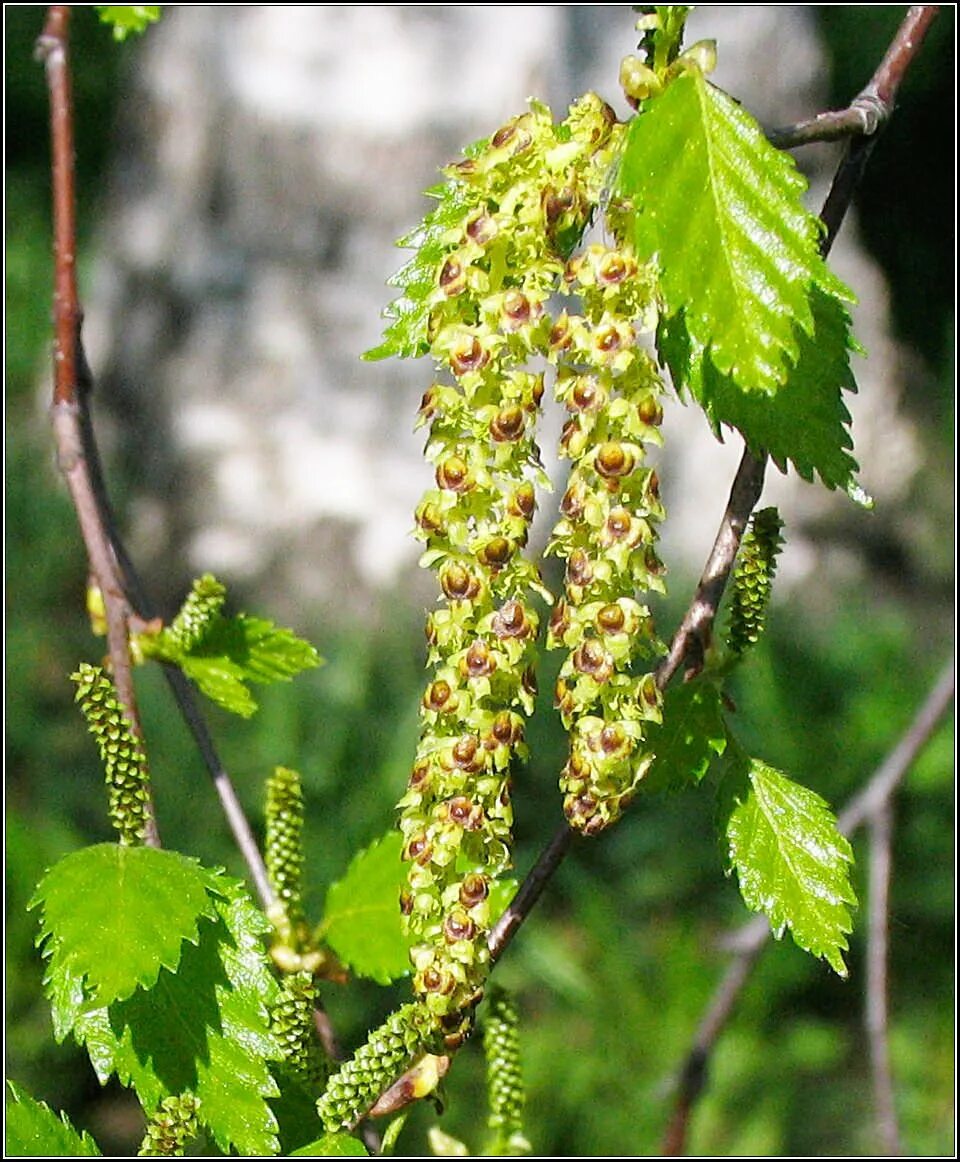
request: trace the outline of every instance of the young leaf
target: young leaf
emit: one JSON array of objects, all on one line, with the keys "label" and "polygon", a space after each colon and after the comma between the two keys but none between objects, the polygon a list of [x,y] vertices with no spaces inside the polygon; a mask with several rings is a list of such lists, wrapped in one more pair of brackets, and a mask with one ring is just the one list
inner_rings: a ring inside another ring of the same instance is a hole
[{"label": "young leaf", "polygon": [[156,635],[141,635],[137,641],[145,655],[179,665],[204,694],[230,712],[247,718],[255,712],[257,704],[245,685],[248,680],[266,684],[291,678],[301,671],[321,665],[322,660],[314,647],[288,630],[276,626],[268,620],[242,614],[235,617],[214,616],[199,638],[185,650],[175,636],[166,631]]},{"label": "young leaf", "polygon": [[141,34],[152,23],[159,20],[161,6],[96,6],[99,18],[104,23],[111,25],[115,41],[123,41],[130,33]]},{"label": "young leaf", "polygon": [[400,891],[406,882],[405,866],[401,860],[402,838],[399,832],[391,831],[354,856],[343,878],[331,885],[327,895],[324,919],[317,934],[355,974],[386,984],[410,973],[409,940],[403,929],[399,904]]},{"label": "young leaf", "polygon": [[759,760],[752,759],[746,769],[750,789],[737,800],[726,824],[730,864],[737,869],[741,893],[749,909],[765,912],[778,939],[788,926],[797,945],[827,961],[839,976],[848,976],[842,953],[848,946],[845,936],[852,928],[848,905],[856,906],[857,900],[849,880],[849,866],[854,858],[848,841],[837,830],[835,818],[824,800]]},{"label": "young leaf", "polygon": [[[466,189],[452,182],[444,182],[426,191],[427,196],[436,199],[437,206],[427,214],[419,227],[399,240],[397,246],[417,251],[388,282],[389,286],[399,288],[400,294],[383,312],[384,318],[392,320],[385,329],[382,343],[362,356],[364,360],[374,361],[394,356],[402,358],[416,358],[426,353],[429,348],[427,329],[430,306],[427,300],[436,286],[437,270],[452,244],[444,237],[448,231],[462,222],[470,203]],[[465,151],[468,158],[486,143],[481,142]]]},{"label": "young leaf", "polygon": [[[199,920],[215,916],[207,889],[206,874],[197,863],[177,853],[153,848],[103,844],[70,853],[46,873],[29,905],[42,907],[39,941],[50,960],[47,976],[48,990],[57,990],[61,999],[59,1015],[69,1030],[71,994],[77,1016],[83,1006],[104,1006],[132,995],[138,987],[152,988],[162,967],[176,971],[184,942],[197,943]],[[81,982],[79,994],[74,984]]]},{"label": "young leaf", "polygon": [[804,479],[812,482],[815,471],[827,488],[842,488],[855,501],[869,508],[871,502],[854,479],[858,466],[849,451],[853,444],[848,429],[851,418],[842,400],[842,391],[857,391],[846,353],[862,350],[850,334],[849,317],[843,303],[814,286],[810,296],[814,325],[812,336],[798,331],[798,362],[774,397],[740,389],[733,379],[718,372],[710,358],[690,357],[692,341],[683,311],[663,322],[657,335],[660,352],[678,383],[691,367],[686,385],[702,407],[718,435],[722,424],[738,429],[753,450],[766,450],[782,472],[790,462]]},{"label": "young leaf", "polygon": [[328,1133],[319,1139],[291,1152],[290,1156],[302,1156],[306,1157],[331,1156],[368,1157],[368,1152],[361,1141],[345,1133]]},{"label": "young leaf", "polygon": [[641,791],[671,791],[698,784],[704,777],[712,760],[724,752],[727,742],[727,733],[721,711],[721,694],[718,686],[706,679],[669,687],[664,695],[662,723],[647,724],[647,743],[655,758],[640,784]]},{"label": "young leaf", "polygon": [[658,259],[667,318],[682,312],[690,340],[685,363],[670,364],[679,387],[704,378],[701,363],[708,361],[741,392],[776,393],[799,356],[800,333],[812,336],[815,328],[810,296],[814,285],[838,299],[851,301],[851,292],[830,273],[818,251],[820,224],[800,203],[806,184],[790,158],[770,146],[755,119],[695,70],[672,81],[630,124],[620,171],[620,192],[632,202],[636,250],[640,260]]},{"label": "young leaf", "polygon": [[89,1134],[77,1132],[63,1112],[58,1116],[44,1103],[38,1102],[13,1082],[7,1081],[8,1090],[5,1113],[5,1156],[50,1158],[57,1157],[101,1156],[101,1152]]},{"label": "young leaf", "polygon": [[199,1101],[199,1121],[210,1129],[221,1150],[256,1156],[277,1153],[277,1121],[267,1102],[279,1092],[267,1065],[280,1055],[268,1026],[268,1008],[276,999],[277,988],[263,948],[263,936],[269,926],[241,886],[221,874],[207,871],[206,877],[217,920],[200,924],[197,944],[184,944],[175,974],[162,969],[154,986],[103,1008],[83,1012],[74,1022],[74,1035],[85,1045],[102,1083],[114,1072],[123,1084],[132,1086],[149,1114],[165,1097],[190,1091]]}]

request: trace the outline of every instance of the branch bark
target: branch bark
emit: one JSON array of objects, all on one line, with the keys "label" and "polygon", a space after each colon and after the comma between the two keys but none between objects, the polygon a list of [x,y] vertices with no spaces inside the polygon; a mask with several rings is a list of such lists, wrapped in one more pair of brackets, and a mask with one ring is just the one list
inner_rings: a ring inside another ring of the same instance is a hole
[{"label": "branch bark", "polygon": [[[730,1017],[752,970],[771,934],[767,918],[760,916],[750,921],[724,943],[735,955],[711,998],[680,1071],[675,1106],[664,1141],[664,1155],[674,1156],[684,1154],[689,1115],[705,1081],[711,1055],[717,1040]],[[888,807],[893,795],[952,702],[955,690],[955,665],[951,662],[946,665],[911,724],[885,760],[838,816],[838,829],[848,837]]]},{"label": "branch bark", "polygon": [[[89,407],[94,384],[84,353],[81,334],[82,315],[76,277],[76,206],[74,114],[69,56],[70,6],[51,6],[35,53],[45,64],[51,113],[54,258],[54,380],[52,420],[59,465],[74,504],[89,560],[91,576],[102,593],[106,615],[108,651],[118,698],[135,734],[142,740],[129,651],[130,624],[153,619],[155,612],[119,534],[105,485]],[[260,851],[230,779],[221,762],[190,683],[178,668],[164,665],[165,676],[212,779],[231,830],[264,909],[268,911],[275,898]],[[159,847],[154,808],[150,803],[147,842]]]},{"label": "branch bark", "polygon": [[[685,677],[693,677],[703,665],[703,658],[746,524],[762,492],[766,455],[746,447],[730,492],[730,498],[694,596],[672,640],[666,657],[656,671],[657,685],[662,691],[678,669],[687,662]],[[872,135],[891,117],[898,89],[939,9],[935,6],[914,6],[909,10],[869,83],[850,106],[873,109]],[[570,830],[564,823],[541,852],[503,917],[490,933],[488,944],[492,959],[497,960],[522,923],[572,844],[563,834]],[[839,167],[820,215],[826,229],[819,245],[822,256],[828,256],[861,178],[876,136],[856,138]],[[787,129],[773,142],[783,149],[803,142],[790,140]],[[808,140],[825,140],[809,135]]]},{"label": "branch bark", "polygon": [[[52,418],[59,467],[76,510],[92,576],[103,597],[107,627],[108,654],[118,698],[134,735],[142,741],[128,642],[129,607],[117,570],[112,548],[101,518],[84,442],[82,417],[87,386],[81,379],[80,330],[82,317],[76,280],[76,219],[74,113],[69,53],[70,7],[51,5],[35,52],[44,63],[50,103],[54,274],[53,316],[54,324],[54,376]],[[158,847],[160,843],[152,799],[147,805],[146,843]]]}]

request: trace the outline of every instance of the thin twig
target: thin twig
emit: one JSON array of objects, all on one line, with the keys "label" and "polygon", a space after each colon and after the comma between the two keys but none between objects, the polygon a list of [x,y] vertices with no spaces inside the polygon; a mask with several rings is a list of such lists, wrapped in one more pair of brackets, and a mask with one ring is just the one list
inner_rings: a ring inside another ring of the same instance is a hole
[{"label": "thin twig", "polygon": [[833,141],[848,138],[875,136],[892,115],[896,95],[903,77],[939,10],[939,6],[912,6],[902,22],[882,61],[868,84],[845,109],[822,113],[787,127],[768,130],[766,134],[771,143],[780,149],[791,149],[811,143]]},{"label": "thin twig", "polygon": [[[96,495],[84,449],[82,426],[85,386],[81,383],[78,359],[81,317],[76,276],[76,196],[73,98],[68,46],[70,14],[69,6],[51,6],[36,47],[36,57],[44,62],[50,102],[54,273],[54,375],[52,421],[59,465],[75,507],[92,574],[102,594],[106,618],[108,653],[117,696],[134,736],[143,741],[128,645],[128,621],[130,610],[117,574],[111,544],[99,516]],[[145,842],[155,847],[160,844],[152,798],[146,805],[147,820]]]},{"label": "thin twig", "polygon": [[889,1043],[888,983],[887,967],[889,942],[889,899],[892,862],[892,807],[889,797],[870,818],[869,829],[870,844],[868,898],[865,1023],[869,1042],[877,1125],[882,1151],[890,1157],[899,1155],[901,1150],[894,1095]]},{"label": "thin twig", "polygon": [[[108,646],[118,697],[137,736],[142,739],[129,656],[128,635],[131,619],[150,621],[156,614],[121,538],[105,484],[90,411],[94,383],[84,353],[81,335],[82,316],[76,282],[76,217],[73,107],[67,47],[70,11],[68,6],[51,6],[36,52],[46,65],[51,104],[55,277],[54,312],[55,331],[53,424],[59,464],[74,503],[94,578],[104,598]],[[275,898],[260,851],[230,779],[221,762],[190,683],[176,666],[163,666],[164,674],[209,772],[231,830],[264,909],[268,911]],[[151,803],[147,841],[159,845],[155,817]]]},{"label": "thin twig", "polygon": [[[682,1154],[687,1122],[693,1104],[702,1086],[714,1045],[731,1014],[754,965],[772,933],[766,918],[760,915],[723,942],[735,955],[711,998],[680,1073],[675,1109],[664,1143],[679,1147],[663,1153],[674,1155]],[[849,837],[888,803],[953,700],[955,688],[954,664],[951,660],[945,667],[910,726],[881,765],[837,817],[839,832]],[[677,1123],[682,1115],[683,1124],[679,1133]]]}]

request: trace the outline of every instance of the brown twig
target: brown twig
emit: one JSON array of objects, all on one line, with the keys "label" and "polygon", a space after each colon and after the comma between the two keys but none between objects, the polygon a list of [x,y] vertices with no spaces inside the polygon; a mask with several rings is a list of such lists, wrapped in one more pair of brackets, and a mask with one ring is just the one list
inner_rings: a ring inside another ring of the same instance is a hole
[{"label": "brown twig", "polygon": [[[76,216],[74,118],[69,52],[69,6],[50,6],[35,52],[44,63],[50,101],[54,274],[53,318],[54,324],[54,375],[52,422],[59,464],[76,511],[93,578],[102,593],[106,617],[108,653],[118,699],[135,737],[142,739],[128,645],[129,607],[117,572],[111,544],[99,515],[96,493],[84,447],[82,419],[84,389],[80,374],[80,327],[82,314],[79,303],[76,274]],[[152,800],[147,805],[146,843],[160,846]]]},{"label": "brown twig", "polygon": [[[767,458],[765,452],[754,453],[746,446],[730,491],[730,497],[696,591],[672,639],[667,654],[655,672],[658,688],[663,691],[679,668],[685,665],[685,678],[692,678],[701,670],[719,608],[748,522],[762,492]],[[895,93],[936,11],[922,5],[920,9],[911,9],[867,88],[860,96],[875,103],[881,125],[891,115]],[[497,959],[515,934],[571,846],[565,823],[542,850],[500,923],[491,931],[488,943],[493,961]],[[820,216],[826,228],[820,243],[821,255],[827,257],[848,210],[869,153],[856,150],[867,139],[859,138],[839,166]]]},{"label": "brown twig", "polygon": [[877,1126],[882,1150],[889,1158],[901,1154],[900,1140],[895,1105],[889,1043],[888,979],[887,969],[889,942],[889,898],[892,863],[893,812],[889,797],[869,819],[869,865],[866,978],[865,1024],[869,1042]]},{"label": "brown twig", "polygon": [[[52,416],[59,463],[76,510],[93,576],[104,598],[108,646],[117,694],[137,736],[141,738],[127,639],[131,620],[148,621],[156,615],[119,534],[105,485],[89,405],[94,382],[85,358],[81,336],[82,315],[76,281],[76,222],[74,120],[68,52],[69,6],[51,6],[36,50],[46,67],[51,108],[55,282],[54,305],[54,397]],[[265,911],[275,899],[260,851],[230,779],[221,762],[189,681],[176,666],[164,665],[164,674],[209,772],[231,830]],[[147,842],[159,845],[154,812],[151,805]]]},{"label": "brown twig", "polygon": [[858,94],[846,109],[822,113],[791,126],[767,130],[767,138],[779,149],[791,149],[808,144],[860,137],[868,138],[876,135],[892,115],[897,92],[908,67],[919,48],[939,10],[939,6],[912,6],[900,26],[884,57],[867,86]]},{"label": "brown twig", "polygon": [[[683,1155],[689,1114],[703,1085],[712,1051],[733,1010],[754,965],[771,934],[767,918],[760,916],[750,921],[724,943],[735,955],[711,998],[680,1072],[675,1107],[664,1142],[663,1154],[671,1156]],[[950,662],[944,669],[912,723],[885,760],[837,817],[837,825],[842,834],[849,836],[885,808],[954,698],[955,682],[954,664]]]}]

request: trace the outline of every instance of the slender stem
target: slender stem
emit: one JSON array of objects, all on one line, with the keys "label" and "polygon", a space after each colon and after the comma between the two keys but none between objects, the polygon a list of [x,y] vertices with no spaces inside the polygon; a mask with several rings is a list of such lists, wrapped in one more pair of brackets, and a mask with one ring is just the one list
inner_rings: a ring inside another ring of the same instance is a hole
[{"label": "slender stem", "polygon": [[[681,1143],[681,1148],[670,1152],[680,1154],[693,1103],[702,1086],[714,1045],[731,1014],[754,965],[771,934],[766,918],[762,916],[753,919],[724,942],[735,954],[708,1005],[681,1070],[677,1098],[666,1141]],[[838,830],[848,837],[885,808],[952,702],[955,689],[955,671],[952,660],[944,668],[914,719],[897,744],[863,787],[837,816]],[[676,1123],[682,1119],[683,1124],[679,1131]]]},{"label": "slender stem", "polygon": [[546,885],[566,855],[576,834],[571,828],[564,824],[555,833],[553,837],[541,853],[512,900],[488,936],[491,965],[497,961],[539,898]]},{"label": "slender stem", "polygon": [[[118,698],[134,735],[143,742],[132,674],[128,641],[129,607],[116,571],[112,548],[99,514],[96,492],[85,450],[82,430],[85,384],[81,381],[80,334],[81,315],[76,276],[76,205],[74,112],[69,54],[70,7],[51,5],[35,52],[44,63],[50,101],[54,276],[53,314],[54,326],[54,375],[52,421],[60,468],[75,506],[93,577],[103,596],[107,627],[108,653]],[[148,803],[145,841],[153,847],[160,844],[152,798]]]},{"label": "slender stem", "polygon": [[870,841],[865,1023],[869,1042],[877,1123],[882,1150],[889,1157],[898,1156],[901,1151],[895,1104],[889,1042],[888,979],[889,923],[889,901],[892,860],[892,808],[889,798],[871,816],[869,826]]},{"label": "slender stem", "polygon": [[685,660],[691,662],[685,676],[693,677],[701,668],[722,597],[750,516],[762,493],[766,456],[754,456],[749,449],[745,449],[732,486],[729,499],[712,548],[693,598],[673,638],[667,656],[657,668],[656,678],[659,689],[664,689],[673,675]]},{"label": "slender stem", "polygon": [[858,94],[846,109],[823,113],[790,126],[769,130],[766,137],[779,149],[790,149],[810,143],[832,141],[850,137],[873,137],[892,116],[896,95],[907,69],[918,51],[932,23],[939,11],[939,6],[922,5],[910,7],[884,57],[867,86]]}]

